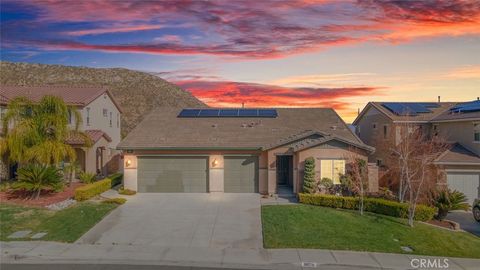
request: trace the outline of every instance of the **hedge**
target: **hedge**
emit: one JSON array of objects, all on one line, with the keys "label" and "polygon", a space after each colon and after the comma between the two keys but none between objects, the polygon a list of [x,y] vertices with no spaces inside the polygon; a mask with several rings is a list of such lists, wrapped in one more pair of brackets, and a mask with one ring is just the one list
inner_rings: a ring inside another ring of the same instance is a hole
[{"label": "hedge", "polygon": [[74,196],[75,200],[80,201],[87,200],[108,190],[111,189],[112,181],[109,177],[104,179],[75,189],[75,194]]},{"label": "hedge", "polygon": [[111,204],[115,204],[120,205],[124,204],[127,200],[124,198],[109,198],[111,199],[107,199],[103,201],[102,202],[102,203]]},{"label": "hedge", "polygon": [[117,185],[122,183],[123,175],[122,173],[114,173],[116,174],[112,174],[107,177],[110,179],[111,179],[111,187],[113,187]]},{"label": "hedge", "polygon": [[[351,209],[355,210],[359,208],[360,197],[353,197],[329,195],[309,194],[299,193],[299,200],[301,203],[335,208]],[[385,215],[403,218],[408,218],[408,204],[376,198],[364,198],[364,210],[370,212]],[[414,220],[427,221],[432,219],[436,212],[436,208],[418,204],[416,208]]]}]

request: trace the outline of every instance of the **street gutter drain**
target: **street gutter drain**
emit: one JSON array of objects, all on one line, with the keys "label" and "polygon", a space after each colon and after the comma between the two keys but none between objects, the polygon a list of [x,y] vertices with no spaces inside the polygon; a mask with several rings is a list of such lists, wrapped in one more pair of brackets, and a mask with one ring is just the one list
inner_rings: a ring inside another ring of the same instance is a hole
[{"label": "street gutter drain", "polygon": [[317,263],[313,262],[302,262],[302,267],[312,268],[316,268],[317,267]]}]

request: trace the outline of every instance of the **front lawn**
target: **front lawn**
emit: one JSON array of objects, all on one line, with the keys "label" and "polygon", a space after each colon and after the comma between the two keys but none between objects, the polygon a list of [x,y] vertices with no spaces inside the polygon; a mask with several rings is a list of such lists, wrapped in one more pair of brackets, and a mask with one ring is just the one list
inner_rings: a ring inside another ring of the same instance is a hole
[{"label": "front lawn", "polygon": [[49,234],[38,240],[44,240],[64,242],[73,242],[76,240],[96,224],[117,205],[113,204],[86,202],[78,203],[73,206],[56,212],[41,208],[20,206],[11,204],[0,204],[0,240],[5,241],[32,240],[28,238],[20,239],[8,239],[7,237],[14,232],[24,230],[30,230],[33,232],[28,236],[41,232],[46,232]]},{"label": "front lawn", "polygon": [[317,206],[301,205],[284,205],[280,206],[262,206],[262,216],[264,243],[265,248],[307,248],[366,251],[397,253],[408,253],[401,250],[401,246],[408,246],[412,248],[414,254],[442,256],[480,258],[480,238],[464,232],[453,232],[418,223],[412,228],[408,227],[407,221],[403,219],[368,213],[361,217],[356,211],[331,209]]}]

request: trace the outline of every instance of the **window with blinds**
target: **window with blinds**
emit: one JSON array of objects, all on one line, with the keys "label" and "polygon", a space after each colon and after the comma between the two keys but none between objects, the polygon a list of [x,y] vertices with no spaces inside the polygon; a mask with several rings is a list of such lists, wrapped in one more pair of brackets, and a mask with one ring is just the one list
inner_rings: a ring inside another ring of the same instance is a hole
[{"label": "window with blinds", "polygon": [[340,184],[340,175],[346,174],[345,173],[345,160],[321,160],[321,178],[328,178],[332,180],[334,184]]}]

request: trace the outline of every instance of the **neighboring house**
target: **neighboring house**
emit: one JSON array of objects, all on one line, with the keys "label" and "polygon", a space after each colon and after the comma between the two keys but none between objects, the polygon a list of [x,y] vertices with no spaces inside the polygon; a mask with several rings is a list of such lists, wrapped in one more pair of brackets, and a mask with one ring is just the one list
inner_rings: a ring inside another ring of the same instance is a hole
[{"label": "neighboring house", "polygon": [[398,144],[402,141],[402,137],[405,132],[405,123],[409,123],[411,129],[421,129],[429,136],[440,136],[446,140],[450,146],[435,162],[442,173],[440,175],[439,184],[447,183],[450,188],[458,190],[466,194],[470,202],[479,197],[480,191],[480,100],[464,103],[442,102],[369,102],[353,123],[356,127],[356,133],[364,143],[375,146],[376,150],[369,158],[371,162],[376,162],[381,166],[390,152],[387,148],[393,143]]},{"label": "neighboring house", "polygon": [[[124,187],[141,192],[230,192],[275,194],[280,186],[295,193],[301,192],[303,181],[303,169],[305,158],[315,157],[317,179],[324,177],[331,178],[338,185],[339,175],[346,172],[346,157],[354,151],[365,159],[375,149],[366,145],[350,130],[334,110],[318,108],[246,109],[187,109],[161,108],[149,114],[117,147],[124,151]],[[377,191],[377,177],[371,173],[369,191]],[[376,173],[376,165],[370,171]]]},{"label": "neighboring house", "polygon": [[[84,141],[80,138],[71,137],[66,141],[73,146],[77,154],[78,161],[82,170],[89,172],[105,174],[112,171],[118,171],[121,165],[120,158],[120,153],[116,148],[121,139],[120,131],[121,115],[121,110],[112,95],[107,89],[100,87],[56,86],[41,86],[31,87],[9,86],[0,86],[0,106],[2,117],[6,110],[8,102],[16,97],[25,97],[35,102],[40,100],[43,96],[48,95],[57,96],[63,99],[67,105],[73,106],[78,109],[82,116],[83,122],[79,128],[89,136],[93,143],[90,147],[86,147]],[[75,125],[72,114],[69,118],[69,122],[72,127]],[[11,171],[9,177],[13,176]]]}]

